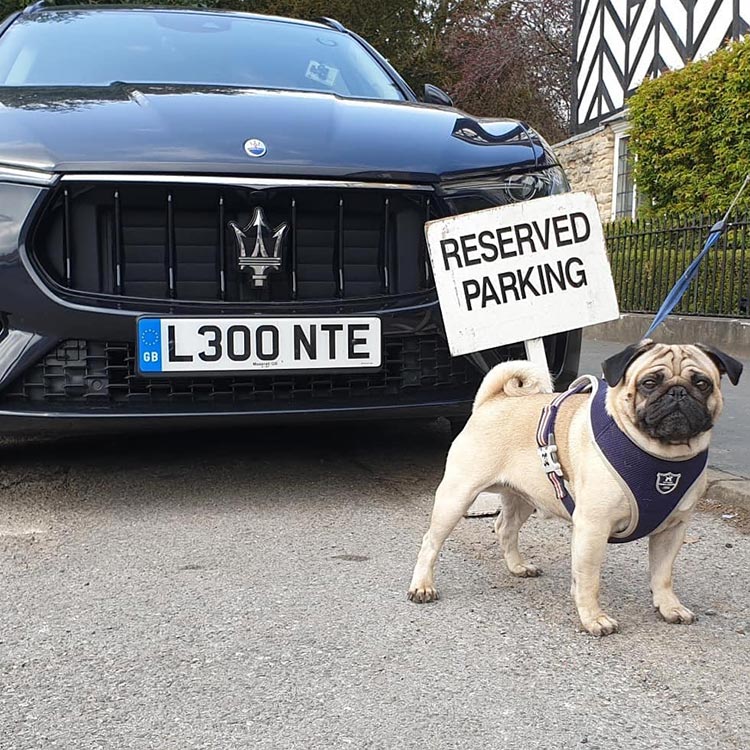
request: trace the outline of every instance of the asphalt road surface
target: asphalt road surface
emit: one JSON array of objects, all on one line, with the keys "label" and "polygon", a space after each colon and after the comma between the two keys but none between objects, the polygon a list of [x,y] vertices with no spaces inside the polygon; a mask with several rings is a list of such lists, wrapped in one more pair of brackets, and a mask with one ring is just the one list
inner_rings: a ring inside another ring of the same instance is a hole
[{"label": "asphalt road surface", "polygon": [[0,449],[0,748],[22,750],[303,748],[499,748],[538,749],[747,748],[750,744],[750,549],[734,518],[698,513],[677,566],[677,593],[701,618],[694,626],[666,625],[651,610],[648,587],[646,546],[641,543],[611,547],[605,568],[603,602],[623,631],[600,641],[580,633],[569,595],[569,529],[561,522],[532,519],[522,534],[522,545],[545,572],[541,579],[514,579],[504,568],[489,518],[462,522],[444,550],[438,576],[442,601],[421,606],[406,602],[406,589],[449,441],[447,424],[429,423],[234,430],[230,432],[6,443]]}]

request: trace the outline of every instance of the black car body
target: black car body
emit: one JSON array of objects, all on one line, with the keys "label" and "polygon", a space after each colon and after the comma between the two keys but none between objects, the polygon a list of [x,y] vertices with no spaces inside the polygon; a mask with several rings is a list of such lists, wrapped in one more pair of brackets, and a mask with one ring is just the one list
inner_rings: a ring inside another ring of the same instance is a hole
[{"label": "black car body", "polygon": [[[525,356],[522,344],[455,358],[449,354],[423,237],[425,220],[566,189],[565,178],[545,142],[521,122],[476,120],[452,107],[421,103],[389,64],[357,36],[330,21],[314,23],[221,12],[119,8],[47,8],[35,6],[0,23],[0,433],[40,428],[198,420],[465,416],[482,375],[499,360]],[[379,319],[382,353],[379,366],[305,370],[272,367],[258,371],[143,372],[136,327],[144,319],[264,319]],[[563,386],[576,375],[581,334],[574,332],[545,340],[551,370]],[[254,80],[240,67],[225,79],[214,54],[221,48],[231,60],[235,42],[219,38],[226,31],[264,48]],[[300,38],[286,50],[282,41],[291,33],[312,44],[297,73],[291,69]],[[198,69],[217,68],[198,80],[170,80],[173,69],[191,74],[188,58],[194,53]],[[346,50],[338,69],[324,58],[331,49]],[[263,269],[251,258],[259,255],[280,256]],[[58,40],[54,64],[44,57],[51,40]],[[275,72],[285,65],[293,82]],[[362,68],[346,73],[350,60]]]}]

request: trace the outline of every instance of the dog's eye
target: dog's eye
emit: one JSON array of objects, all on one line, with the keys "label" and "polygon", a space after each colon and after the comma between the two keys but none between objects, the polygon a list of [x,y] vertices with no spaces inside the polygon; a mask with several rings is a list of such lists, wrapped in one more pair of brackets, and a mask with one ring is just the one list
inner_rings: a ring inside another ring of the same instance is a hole
[{"label": "dog's eye", "polygon": [[659,384],[655,378],[647,378],[642,380],[640,384],[644,389],[649,390],[653,390]]},{"label": "dog's eye", "polygon": [[711,386],[711,382],[703,378],[698,378],[694,381],[697,388],[702,391],[707,391]]}]

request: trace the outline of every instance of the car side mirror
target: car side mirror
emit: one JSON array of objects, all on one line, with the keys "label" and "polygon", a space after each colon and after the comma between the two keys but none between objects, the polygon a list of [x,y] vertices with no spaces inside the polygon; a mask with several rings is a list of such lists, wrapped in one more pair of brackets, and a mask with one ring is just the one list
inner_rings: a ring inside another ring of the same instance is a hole
[{"label": "car side mirror", "polygon": [[425,83],[423,99],[424,103],[441,105],[446,106],[453,106],[453,100],[447,93],[435,85]]}]

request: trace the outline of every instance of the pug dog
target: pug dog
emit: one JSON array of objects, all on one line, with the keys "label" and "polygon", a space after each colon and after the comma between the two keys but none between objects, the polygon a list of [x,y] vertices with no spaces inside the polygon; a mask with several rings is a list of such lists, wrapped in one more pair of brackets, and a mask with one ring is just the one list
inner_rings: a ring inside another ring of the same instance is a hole
[{"label": "pug dog", "polygon": [[[534,510],[572,521],[572,594],[583,629],[596,637],[618,631],[618,621],[603,611],[599,601],[600,571],[607,544],[631,529],[638,512],[631,495],[601,454],[592,434],[588,394],[571,395],[560,405],[554,429],[558,466],[576,505],[572,517],[558,497],[540,458],[536,438],[541,412],[555,397],[549,372],[525,360],[500,363],[486,375],[476,395],[470,419],[449,450],[444,476],[437,490],[429,528],[424,536],[408,593],[412,602],[423,603],[439,599],[434,580],[435,563],[445,540],[481,491],[501,492],[502,510],[495,527],[509,572],[518,577],[538,576],[541,570],[524,559],[518,547],[519,530]],[[743,364],[719,350],[705,345],[667,345],[645,340],[603,362],[604,409],[619,430],[643,452],[664,461],[687,461],[708,450],[713,426],[722,411],[721,378],[726,374],[733,385],[739,380]],[[673,589],[673,567],[692,513],[706,486],[705,466],[701,464],[694,481],[665,520],[648,534],[651,589],[654,607],[668,623],[692,623],[696,616],[680,602]]]}]

